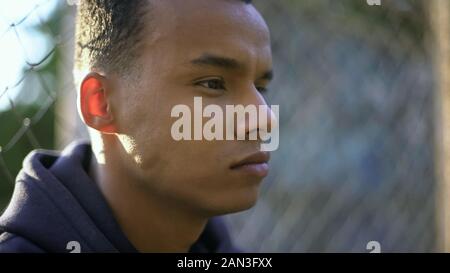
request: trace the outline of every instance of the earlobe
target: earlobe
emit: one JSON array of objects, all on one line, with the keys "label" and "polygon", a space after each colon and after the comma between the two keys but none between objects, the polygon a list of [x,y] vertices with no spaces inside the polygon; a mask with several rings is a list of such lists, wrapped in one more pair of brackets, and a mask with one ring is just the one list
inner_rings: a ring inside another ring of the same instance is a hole
[{"label": "earlobe", "polygon": [[104,133],[116,133],[116,129],[114,125],[114,121],[110,105],[108,104],[107,91],[107,87],[105,83],[106,79],[97,73],[89,73],[84,79],[80,87],[79,100],[79,107],[80,113],[85,124],[90,127]]}]

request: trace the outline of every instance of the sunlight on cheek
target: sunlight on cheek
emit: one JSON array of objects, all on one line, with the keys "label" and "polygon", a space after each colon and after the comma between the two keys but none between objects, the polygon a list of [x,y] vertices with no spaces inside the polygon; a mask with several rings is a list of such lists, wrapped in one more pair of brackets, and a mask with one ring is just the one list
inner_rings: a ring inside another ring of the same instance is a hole
[{"label": "sunlight on cheek", "polygon": [[135,140],[129,136],[127,135],[121,134],[117,134],[118,138],[127,154],[133,157],[134,160],[136,164],[141,165],[142,165],[142,157],[141,155],[137,153],[137,145]]}]

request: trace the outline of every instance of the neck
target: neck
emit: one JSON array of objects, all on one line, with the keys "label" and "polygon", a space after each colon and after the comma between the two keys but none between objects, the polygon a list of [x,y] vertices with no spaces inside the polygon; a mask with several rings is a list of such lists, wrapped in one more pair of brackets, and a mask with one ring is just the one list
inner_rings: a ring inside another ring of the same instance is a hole
[{"label": "neck", "polygon": [[93,156],[91,169],[95,180],[110,206],[116,219],[127,237],[139,252],[188,252],[190,247],[198,239],[206,224],[207,218],[199,216],[199,214],[165,198],[155,193],[150,192],[142,181],[135,181],[124,169],[119,160],[114,160],[105,153],[105,164],[98,163]]}]

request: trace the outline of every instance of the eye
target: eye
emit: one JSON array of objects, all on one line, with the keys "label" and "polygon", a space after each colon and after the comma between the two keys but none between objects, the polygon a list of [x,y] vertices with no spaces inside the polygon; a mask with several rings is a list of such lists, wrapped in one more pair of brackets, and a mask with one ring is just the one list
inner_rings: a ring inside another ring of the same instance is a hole
[{"label": "eye", "polygon": [[267,93],[268,92],[268,88],[266,87],[256,87],[256,88],[258,91],[259,92],[263,94]]},{"label": "eye", "polygon": [[214,79],[209,79],[200,81],[196,83],[198,85],[208,89],[219,90],[226,90],[224,81],[225,80],[216,78]]}]

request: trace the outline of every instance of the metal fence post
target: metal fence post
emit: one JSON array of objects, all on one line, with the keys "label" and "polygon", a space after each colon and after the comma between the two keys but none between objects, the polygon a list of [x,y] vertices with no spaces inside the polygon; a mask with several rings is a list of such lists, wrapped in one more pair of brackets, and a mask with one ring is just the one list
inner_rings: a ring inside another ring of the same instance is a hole
[{"label": "metal fence post", "polygon": [[434,126],[435,130],[436,168],[436,173],[438,181],[437,194],[437,206],[438,250],[447,252],[450,252],[450,238],[447,233],[450,227],[450,217],[448,208],[450,207],[449,197],[450,189],[450,169],[448,165],[450,162],[450,2],[447,0],[433,0],[430,4],[429,18],[431,19],[431,25],[433,30],[435,75],[437,77],[434,100],[435,106],[435,113]]}]

